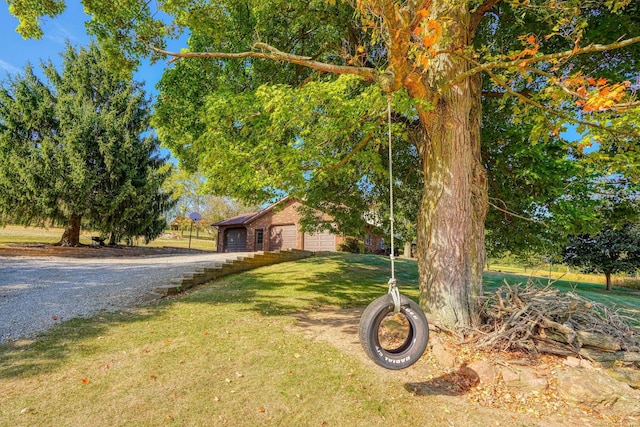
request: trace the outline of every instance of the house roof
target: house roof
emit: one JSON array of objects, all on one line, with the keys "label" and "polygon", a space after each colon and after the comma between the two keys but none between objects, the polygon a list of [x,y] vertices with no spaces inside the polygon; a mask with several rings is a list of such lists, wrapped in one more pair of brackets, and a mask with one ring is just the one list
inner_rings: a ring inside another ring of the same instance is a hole
[{"label": "house roof", "polygon": [[273,209],[277,205],[285,202],[291,200],[288,196],[283,198],[262,210],[258,212],[249,213],[243,214],[212,224],[214,226],[245,225],[262,216]]},{"label": "house roof", "polygon": [[250,221],[250,220],[259,213],[255,212],[243,214],[211,224],[214,226],[218,226],[239,225],[243,225]]}]

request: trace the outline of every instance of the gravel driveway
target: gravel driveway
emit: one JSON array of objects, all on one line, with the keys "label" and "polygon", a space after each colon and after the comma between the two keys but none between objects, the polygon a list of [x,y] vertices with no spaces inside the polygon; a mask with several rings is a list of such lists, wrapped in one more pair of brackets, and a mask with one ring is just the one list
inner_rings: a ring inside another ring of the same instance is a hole
[{"label": "gravel driveway", "polygon": [[76,317],[87,317],[103,311],[113,311],[133,306],[151,297],[151,292],[159,285],[167,284],[171,279],[181,277],[184,272],[192,271],[195,266],[203,266],[228,259],[235,259],[239,254],[223,254],[213,253],[175,256],[161,256],[125,259],[121,258],[80,259],[74,258],[40,257],[0,257],[0,343],[21,338],[30,338],[58,323]]}]

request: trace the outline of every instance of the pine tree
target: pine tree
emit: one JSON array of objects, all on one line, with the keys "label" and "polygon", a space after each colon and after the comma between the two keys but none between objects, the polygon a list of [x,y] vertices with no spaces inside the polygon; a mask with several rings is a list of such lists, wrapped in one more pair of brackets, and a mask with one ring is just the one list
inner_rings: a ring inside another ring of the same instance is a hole
[{"label": "pine tree", "polygon": [[110,72],[107,67],[107,58],[93,43],[87,48],[75,49],[69,45],[63,55],[63,69],[60,73],[51,62],[40,64],[47,81],[42,81],[28,65],[23,74],[4,81],[0,98],[0,220],[27,225],[55,224],[66,228],[59,245],[79,245],[80,228],[83,224],[110,236],[111,243],[141,235],[148,241],[160,234],[165,224],[163,213],[170,205],[170,196],[159,190],[171,169],[159,155],[157,139],[149,132],[150,104],[140,84]]}]

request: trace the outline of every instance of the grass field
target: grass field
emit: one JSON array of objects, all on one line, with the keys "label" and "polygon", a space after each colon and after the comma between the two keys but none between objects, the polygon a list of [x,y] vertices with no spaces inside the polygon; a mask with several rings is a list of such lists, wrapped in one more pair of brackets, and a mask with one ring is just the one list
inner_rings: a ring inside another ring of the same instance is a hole
[{"label": "grass field", "polygon": [[[389,372],[363,362],[361,358],[320,341],[311,340],[295,325],[294,313],[314,311],[321,306],[362,307],[385,292],[390,260],[379,256],[336,254],[261,268],[205,285],[189,294],[132,311],[104,314],[88,319],[76,319],[60,324],[34,342],[18,342],[0,346],[0,424],[10,426],[158,426],[165,425],[198,426],[210,425],[251,426],[268,424],[282,426],[380,426],[390,424],[442,426],[527,425],[508,418],[501,424],[496,415],[441,392],[416,396],[406,382],[406,374]],[[415,298],[418,294],[416,261],[397,260],[397,279],[403,293]],[[640,295],[618,291],[605,295],[616,303],[639,308]],[[486,276],[489,292],[505,280],[517,281],[523,278],[502,273],[490,273]],[[577,285],[577,292],[602,297],[599,285]],[[339,323],[331,323],[326,328],[345,328]],[[573,283],[557,285],[573,289]]]},{"label": "grass field", "polygon": [[492,292],[500,286],[506,283],[511,285],[519,283],[526,283],[531,281],[541,286],[551,286],[565,292],[574,292],[587,299],[623,309],[628,313],[638,316],[640,322],[640,292],[627,288],[614,286],[611,292],[605,291],[604,285],[595,283],[580,282],[567,280],[553,280],[509,273],[504,273],[489,271],[484,273],[485,292]]},{"label": "grass field", "polygon": [[[564,271],[549,270],[547,266],[536,268],[530,268],[526,269],[516,265],[507,265],[491,264],[490,271],[496,272],[513,273],[519,275],[530,276],[540,278],[573,282],[581,282],[599,284],[605,285],[606,281],[604,274],[585,274],[577,272],[568,268]],[[636,288],[640,288],[640,277],[635,277],[613,276],[612,281],[613,285]]]},{"label": "grass field", "polygon": [[[51,227],[47,228],[24,227],[12,225],[9,225],[4,227],[0,227],[0,244],[15,243],[55,243],[59,241],[63,233],[64,229]],[[216,247],[216,242],[208,235],[202,234],[203,238],[197,238],[195,230],[192,234],[191,242],[189,242],[189,231],[183,233],[176,231],[177,232],[166,233],[166,237],[162,237],[155,240],[146,245],[142,242],[139,242],[138,246],[188,248],[190,243],[192,249],[208,250],[215,251]],[[98,233],[82,232],[80,238],[80,244],[92,244],[91,236],[97,236]]]}]

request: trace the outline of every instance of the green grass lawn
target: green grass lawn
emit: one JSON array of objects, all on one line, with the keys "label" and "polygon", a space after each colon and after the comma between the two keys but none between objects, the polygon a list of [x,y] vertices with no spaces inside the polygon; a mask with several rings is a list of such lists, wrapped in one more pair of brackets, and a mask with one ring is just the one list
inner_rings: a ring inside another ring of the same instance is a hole
[{"label": "green grass lawn", "polygon": [[[550,272],[549,265],[526,269],[517,265],[491,264],[488,271],[509,273],[546,279],[561,280],[572,282],[584,282],[604,285],[606,282],[605,274],[593,274],[581,273],[575,269],[571,269],[565,266],[558,265],[554,265]],[[614,285],[630,288],[640,289],[640,278],[638,277],[623,275],[615,275],[611,278]]]},{"label": "green grass lawn", "polygon": [[[12,243],[55,243],[61,240],[64,230],[61,228],[50,227],[46,228],[28,227],[9,225],[4,227],[0,227],[0,245]],[[192,234],[191,242],[189,242],[189,231],[184,232],[177,231],[169,233],[173,238],[163,237],[154,240],[147,245],[143,241],[137,242],[138,246],[187,248],[216,251],[216,242],[204,233],[201,234],[203,238],[197,238],[195,230]],[[91,237],[100,234],[84,231],[80,234],[80,244],[93,244]]]},{"label": "green grass lawn", "polygon": [[[292,314],[328,305],[343,307],[363,306],[387,292],[389,260],[385,257],[338,254],[265,267],[210,283],[182,296],[137,309],[64,322],[32,342],[19,342],[0,346],[0,425],[15,426],[224,426],[252,426],[268,424],[282,426],[380,426],[392,424],[440,426],[513,425],[534,425],[496,418],[497,414],[442,393],[414,395],[405,373],[391,372],[363,362],[361,355],[350,354],[324,342],[309,339],[296,327]],[[402,292],[414,298],[418,295],[416,261],[398,259],[396,264],[398,282]],[[618,292],[606,295],[613,301],[639,307],[640,295]],[[492,274],[487,277],[489,292],[509,275]],[[577,291],[600,295],[593,286],[579,285]]]},{"label": "green grass lawn", "polygon": [[[12,225],[8,225],[0,228],[0,244],[17,243],[55,243],[60,241],[64,230],[60,228],[47,228],[27,227]],[[82,244],[91,244],[91,234],[86,233],[82,233],[80,239]]]}]

